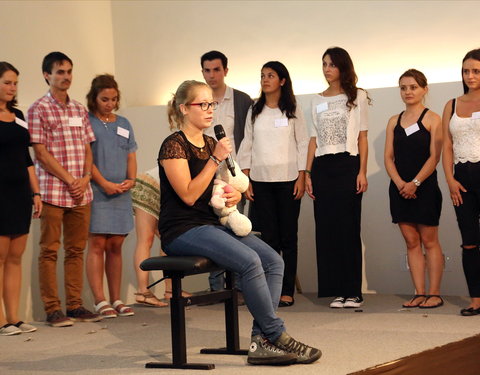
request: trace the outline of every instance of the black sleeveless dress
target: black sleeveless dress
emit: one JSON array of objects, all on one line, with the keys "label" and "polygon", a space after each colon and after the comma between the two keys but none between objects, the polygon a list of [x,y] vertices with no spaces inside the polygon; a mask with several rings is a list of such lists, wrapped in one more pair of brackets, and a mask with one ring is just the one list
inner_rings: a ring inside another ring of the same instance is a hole
[{"label": "black sleeveless dress", "polygon": [[[395,184],[391,181],[389,186],[390,208],[393,223],[410,223],[421,224],[431,226],[438,226],[441,212],[442,200],[442,196],[438,185],[436,169],[418,188],[416,192],[417,199],[404,199],[400,194]],[[422,119],[429,108],[425,108],[417,121],[419,130],[407,136],[405,130],[400,124],[403,112],[399,115],[397,123],[394,129],[394,138],[393,142],[395,165],[398,172],[402,179],[407,182],[412,181],[430,156],[430,143],[431,137],[430,132],[423,126]]]},{"label": "black sleeveless dress", "polygon": [[[0,236],[25,234],[29,232],[32,212],[32,194],[28,171],[28,167],[33,165],[29,152],[30,138],[28,130],[20,125],[15,120],[11,122],[6,122],[0,121]],[[14,109],[15,116],[24,121],[24,117],[21,111]]]}]

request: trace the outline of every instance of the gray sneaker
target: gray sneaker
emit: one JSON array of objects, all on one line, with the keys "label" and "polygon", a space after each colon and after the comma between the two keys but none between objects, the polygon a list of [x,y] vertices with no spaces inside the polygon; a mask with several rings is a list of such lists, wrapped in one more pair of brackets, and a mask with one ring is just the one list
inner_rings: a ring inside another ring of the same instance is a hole
[{"label": "gray sneaker", "polygon": [[320,350],[309,346],[298,341],[294,339],[284,331],[279,338],[275,343],[275,346],[285,351],[286,352],[295,354],[297,357],[296,363],[305,364],[314,362],[320,358],[322,354]]},{"label": "gray sneaker", "polygon": [[0,327],[0,335],[4,336],[8,336],[17,335],[21,333],[22,332],[19,328],[14,325],[10,324],[5,324],[4,326]]},{"label": "gray sneaker", "polygon": [[253,365],[289,365],[297,362],[297,355],[287,352],[277,347],[264,338],[260,335],[256,335],[251,338],[251,342],[248,354],[247,362]]}]

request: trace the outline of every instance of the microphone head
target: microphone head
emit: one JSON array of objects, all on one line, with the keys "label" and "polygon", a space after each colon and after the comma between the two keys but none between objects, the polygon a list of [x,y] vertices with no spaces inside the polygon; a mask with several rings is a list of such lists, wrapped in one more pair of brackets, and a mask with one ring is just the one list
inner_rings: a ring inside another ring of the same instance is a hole
[{"label": "microphone head", "polygon": [[215,124],[214,129],[215,135],[218,141],[219,140],[223,138],[226,137],[226,134],[222,125],[220,124],[216,125]]}]

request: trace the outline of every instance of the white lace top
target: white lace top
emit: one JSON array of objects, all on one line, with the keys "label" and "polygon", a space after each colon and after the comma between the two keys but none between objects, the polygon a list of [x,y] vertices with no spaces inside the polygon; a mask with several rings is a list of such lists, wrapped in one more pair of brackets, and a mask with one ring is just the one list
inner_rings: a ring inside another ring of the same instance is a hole
[{"label": "white lace top", "polygon": [[358,154],[358,139],[359,131],[368,130],[368,106],[366,93],[362,90],[358,90],[356,102],[357,106],[349,110],[347,106],[347,96],[344,94],[328,97],[317,95],[312,99],[312,116],[314,125],[311,130],[310,137],[316,137],[317,148],[315,152],[315,156],[348,152],[354,156]]},{"label": "white lace top", "polygon": [[456,109],[450,121],[449,128],[452,137],[453,145],[454,164],[469,162],[475,163],[480,161],[480,118],[465,118],[459,117],[456,113]]}]

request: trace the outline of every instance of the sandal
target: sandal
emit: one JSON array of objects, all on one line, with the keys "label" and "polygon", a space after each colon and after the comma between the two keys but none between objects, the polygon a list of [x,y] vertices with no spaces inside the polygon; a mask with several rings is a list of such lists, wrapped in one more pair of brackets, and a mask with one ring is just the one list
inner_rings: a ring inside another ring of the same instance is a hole
[{"label": "sandal", "polygon": [[134,312],[132,308],[128,306],[127,306],[120,300],[115,300],[117,301],[113,302],[112,306],[115,310],[118,315],[118,316],[122,317],[129,316],[133,316],[134,314]]},{"label": "sandal", "polygon": [[94,303],[94,308],[95,312],[99,314],[104,318],[106,319],[111,318],[115,318],[117,317],[117,313],[114,308],[112,308],[108,302],[104,300],[95,305]]},{"label": "sandal", "polygon": [[135,293],[136,298],[135,299],[136,303],[152,307],[167,307],[168,303],[159,300],[152,292],[148,291],[144,293],[139,292]]},{"label": "sandal", "polygon": [[420,307],[420,305],[426,301],[427,297],[426,295],[421,294],[417,295],[417,294],[413,296],[408,303],[412,303],[414,301],[419,298],[423,298],[423,300],[418,303],[414,305],[407,305],[406,303],[402,304],[402,307],[405,308],[413,308]]},{"label": "sandal", "polygon": [[[436,308],[442,306],[443,306],[444,302],[440,295],[427,295],[426,299],[419,305],[419,308],[423,309],[427,309]],[[425,305],[426,302],[433,297],[437,298],[440,300],[437,304],[431,305]]]},{"label": "sandal", "polygon": [[[172,297],[172,291],[168,291],[166,290],[164,294],[164,298],[167,300],[171,299]],[[182,291],[182,298],[188,298],[192,296],[192,294],[188,292],[184,291]]]}]

